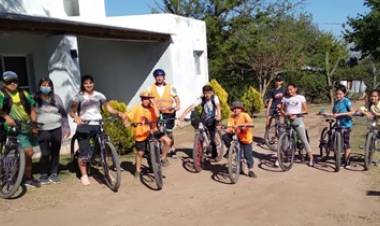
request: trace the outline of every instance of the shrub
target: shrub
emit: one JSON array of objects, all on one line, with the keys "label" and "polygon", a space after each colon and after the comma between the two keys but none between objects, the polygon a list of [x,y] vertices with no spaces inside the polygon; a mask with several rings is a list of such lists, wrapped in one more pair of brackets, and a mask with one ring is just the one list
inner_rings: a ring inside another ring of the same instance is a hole
[{"label": "shrub", "polygon": [[[114,118],[111,114],[104,110],[103,115],[105,122],[105,129],[107,134],[109,135],[112,142],[117,149],[119,153],[120,154],[124,154],[131,151],[134,144],[133,133],[131,128],[126,128],[121,120],[119,119]],[[126,112],[127,110],[127,106],[125,103],[116,101],[117,100],[112,100],[108,103],[112,106],[111,107],[118,111],[122,112]]]},{"label": "shrub", "polygon": [[246,91],[241,98],[242,101],[246,109],[246,110],[249,114],[258,113],[263,109],[264,105],[263,99],[262,99],[260,94],[254,87],[250,86]]},{"label": "shrub", "polygon": [[228,94],[223,87],[219,84],[217,80],[214,79],[210,81],[209,85],[214,89],[215,93],[215,95],[219,97],[221,107],[222,117],[224,119],[228,118],[230,114],[230,108],[228,104]]}]

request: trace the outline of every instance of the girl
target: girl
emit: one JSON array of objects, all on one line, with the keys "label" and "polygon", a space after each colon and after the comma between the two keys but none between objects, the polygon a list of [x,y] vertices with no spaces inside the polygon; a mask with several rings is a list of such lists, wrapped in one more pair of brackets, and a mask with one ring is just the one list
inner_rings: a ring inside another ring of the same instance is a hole
[{"label": "girl", "polygon": [[307,111],[307,106],[305,97],[297,93],[299,88],[294,84],[289,84],[287,87],[288,96],[282,99],[282,103],[281,112],[290,120],[292,125],[297,126],[296,131],[299,137],[303,143],[307,152],[309,156],[309,161],[308,166],[312,167],[314,164],[313,157],[309,143],[306,134],[306,130],[302,114],[306,114],[308,110]]},{"label": "girl", "polygon": [[59,160],[62,137],[62,134],[66,139],[70,134],[70,130],[67,115],[60,97],[54,93],[54,89],[52,81],[48,78],[42,78],[39,83],[39,89],[35,97],[37,104],[37,122],[41,124],[38,134],[38,140],[41,151],[40,167],[41,173],[40,184],[59,183],[58,173],[59,165]]}]

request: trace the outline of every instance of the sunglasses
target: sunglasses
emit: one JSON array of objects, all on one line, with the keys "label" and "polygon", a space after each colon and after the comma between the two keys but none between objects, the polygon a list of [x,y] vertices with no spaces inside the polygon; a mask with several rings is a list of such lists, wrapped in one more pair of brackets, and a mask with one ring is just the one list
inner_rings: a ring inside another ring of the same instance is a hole
[{"label": "sunglasses", "polygon": [[14,83],[12,84],[18,84],[18,80],[14,79],[13,80],[5,81],[3,82],[7,85]]}]

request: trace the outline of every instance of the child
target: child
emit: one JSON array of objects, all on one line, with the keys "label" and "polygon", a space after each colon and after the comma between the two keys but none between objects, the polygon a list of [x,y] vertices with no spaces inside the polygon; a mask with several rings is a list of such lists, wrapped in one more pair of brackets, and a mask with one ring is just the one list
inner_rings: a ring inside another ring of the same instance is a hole
[{"label": "child", "polygon": [[350,136],[352,125],[352,117],[351,117],[354,112],[352,110],[352,104],[350,100],[346,97],[345,96],[347,91],[345,86],[340,86],[336,88],[335,92],[336,100],[333,107],[333,115],[337,120],[338,125],[342,128],[342,133],[344,145],[345,158],[345,162],[344,167],[348,167],[349,165],[349,157],[351,152],[350,145]]},{"label": "child", "polygon": [[215,94],[213,88],[209,85],[205,85],[202,89],[203,95],[197,99],[195,103],[188,107],[182,114],[179,121],[183,121],[186,115],[196,107],[201,105],[202,107],[201,119],[203,123],[207,128],[210,134],[212,149],[212,159],[216,159],[218,154],[217,153],[215,139],[216,130],[217,122],[221,120],[221,109],[219,99]]},{"label": "child", "polygon": [[123,118],[126,125],[129,122],[136,125],[134,129],[134,133],[135,147],[137,149],[136,158],[136,164],[135,179],[140,177],[142,161],[143,156],[148,146],[148,141],[151,134],[160,141],[161,141],[163,145],[162,154],[162,160],[163,166],[168,166],[167,154],[170,148],[172,140],[166,135],[158,131],[156,123],[154,123],[158,121],[159,112],[156,106],[152,100],[154,98],[148,91],[143,91],[140,95],[141,100],[141,104],[136,106],[132,108],[130,112],[124,113],[119,113],[119,116]]},{"label": "child", "polygon": [[[362,106],[359,111],[364,114],[369,118],[378,117],[380,116],[380,98],[379,100],[380,95],[380,91],[378,90],[372,90],[369,94],[368,102],[367,106]],[[380,127],[380,118],[378,118],[377,120],[376,118],[377,126]]]},{"label": "child", "polygon": [[228,127],[227,132],[222,138],[228,148],[231,144],[233,133],[237,133],[239,139],[241,150],[242,150],[247,161],[248,169],[249,169],[248,176],[251,177],[257,177],[253,170],[254,161],[252,151],[253,153],[252,144],[253,140],[252,129],[247,126],[252,125],[252,120],[250,116],[245,112],[243,105],[240,101],[234,101],[232,105],[232,110],[233,112],[228,120]]}]

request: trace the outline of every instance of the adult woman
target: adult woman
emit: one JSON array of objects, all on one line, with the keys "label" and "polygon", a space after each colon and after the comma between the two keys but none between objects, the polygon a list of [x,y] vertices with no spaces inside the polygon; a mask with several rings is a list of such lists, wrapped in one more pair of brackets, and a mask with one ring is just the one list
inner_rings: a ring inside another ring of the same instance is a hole
[{"label": "adult woman", "polygon": [[310,146],[306,134],[306,130],[302,114],[307,113],[307,106],[305,97],[297,93],[298,89],[295,84],[289,84],[287,88],[288,96],[282,99],[282,107],[281,111],[292,124],[296,126],[296,131],[299,137],[303,143],[307,152],[309,156],[309,161],[308,165],[313,166],[314,164]]},{"label": "adult woman", "polygon": [[41,173],[40,180],[41,184],[55,183],[59,182],[58,172],[59,168],[59,158],[62,139],[62,135],[66,138],[70,136],[70,131],[67,114],[64,108],[62,101],[59,96],[54,93],[54,87],[52,81],[48,78],[44,78],[40,80],[38,87],[38,91],[35,96],[35,98],[37,105],[36,112],[37,110],[37,122],[41,124],[38,134],[38,140],[41,151],[40,167]]}]

